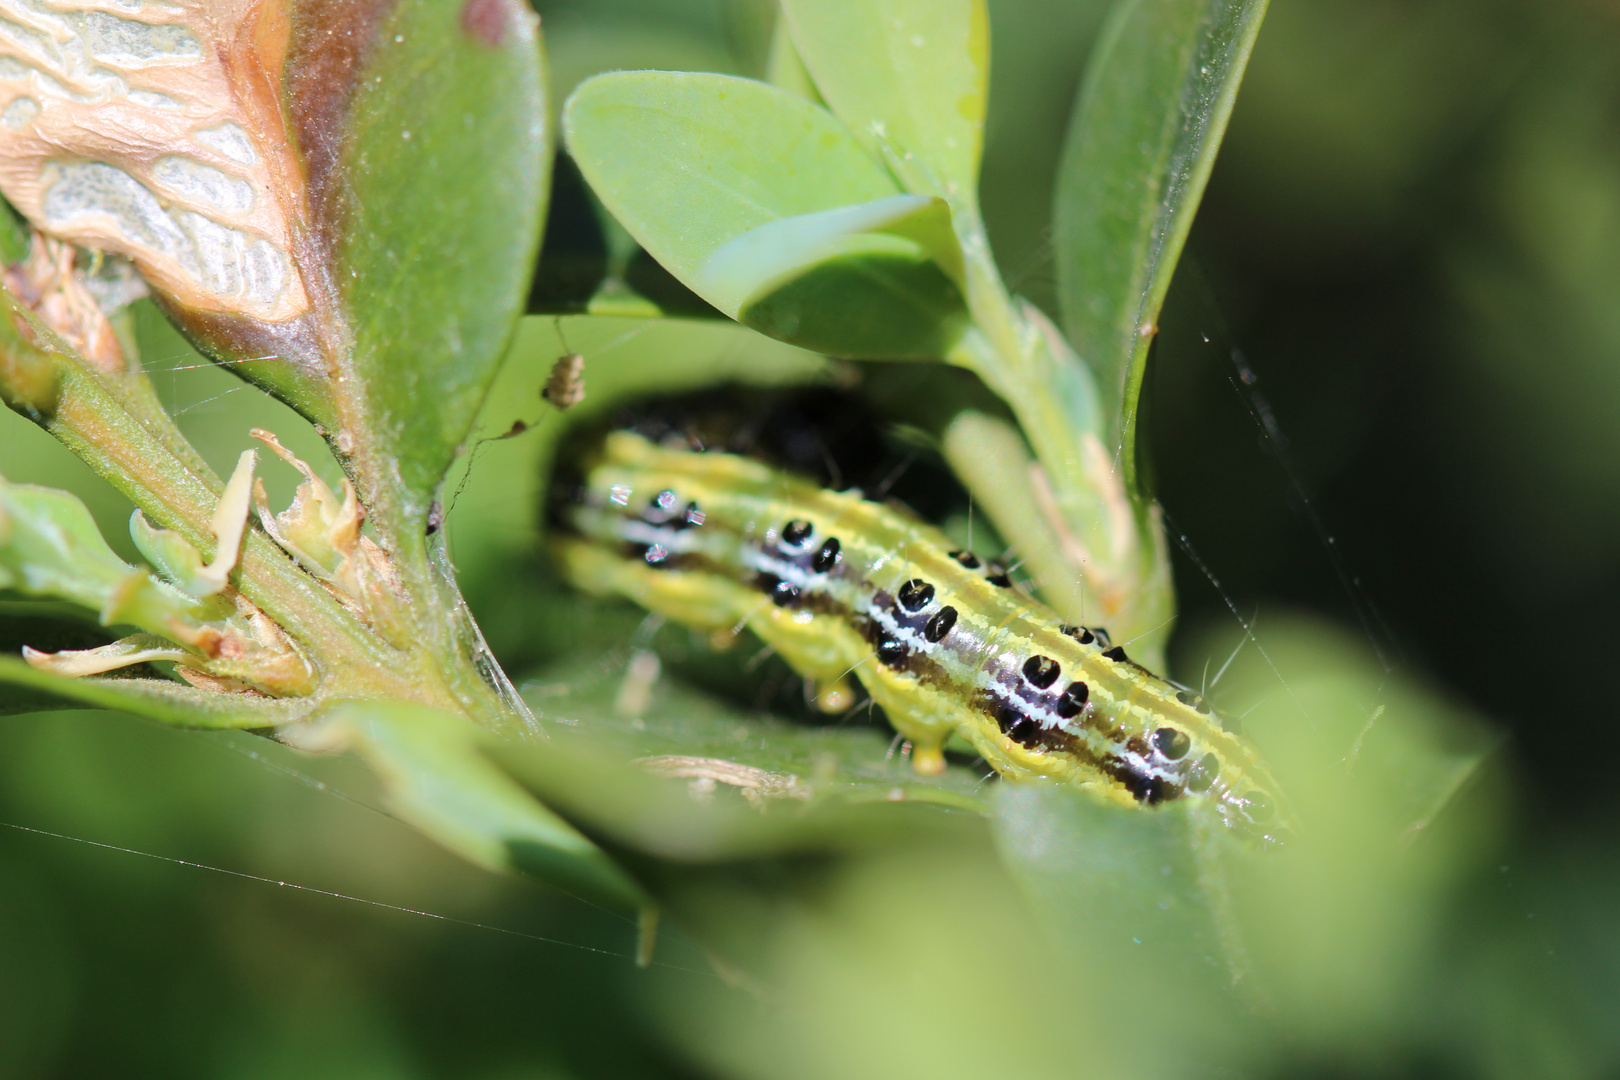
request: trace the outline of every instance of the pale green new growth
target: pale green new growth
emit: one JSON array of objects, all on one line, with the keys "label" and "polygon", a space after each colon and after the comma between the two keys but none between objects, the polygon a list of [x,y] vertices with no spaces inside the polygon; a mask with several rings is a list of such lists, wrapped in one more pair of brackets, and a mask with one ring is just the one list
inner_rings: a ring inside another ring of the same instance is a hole
[{"label": "pale green new growth", "polygon": [[224,589],[229,574],[235,567],[240,554],[244,530],[246,526],[257,455],[255,451],[247,450],[242,453],[221,497],[210,524],[217,544],[215,558],[197,573],[195,595],[200,597],[214,595]]},{"label": "pale green new growth", "polygon": [[0,588],[14,589],[26,595],[64,599],[95,613],[104,625],[132,624],[154,634],[167,636],[175,625],[196,625],[203,612],[196,601],[118,558],[106,544],[84,504],[70,493],[30,485],[12,484],[0,478]]}]

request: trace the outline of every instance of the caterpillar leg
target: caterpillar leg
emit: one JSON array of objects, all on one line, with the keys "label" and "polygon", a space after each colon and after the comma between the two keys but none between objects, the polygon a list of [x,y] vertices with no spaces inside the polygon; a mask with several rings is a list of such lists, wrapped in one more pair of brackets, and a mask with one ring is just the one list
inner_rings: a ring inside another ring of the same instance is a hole
[{"label": "caterpillar leg", "polygon": [[912,763],[914,771],[923,776],[938,776],[945,772],[947,765],[943,752],[943,748],[945,736],[936,732],[932,732],[922,741],[912,739],[913,748]]},{"label": "caterpillar leg", "polygon": [[816,708],[823,713],[832,714],[842,713],[854,707],[856,703],[856,696],[847,678],[841,678],[834,680],[811,680],[808,685],[811,698]]},{"label": "caterpillar leg", "polygon": [[797,672],[811,682],[816,706],[821,712],[833,713],[845,711],[855,704],[856,698],[850,685],[851,668],[866,651],[865,642],[845,624],[827,619],[803,619],[795,612],[778,607],[756,595],[749,614],[748,626]]},{"label": "caterpillar leg", "polygon": [[923,776],[939,776],[947,769],[943,747],[950,730],[909,722],[902,713],[890,711],[889,715],[892,726],[912,745],[911,761],[914,771]]},{"label": "caterpillar leg", "polygon": [[912,766],[918,774],[935,777],[945,772],[944,743],[954,729],[954,725],[936,710],[928,707],[934,695],[928,692],[918,695],[908,676],[897,675],[879,666],[868,664],[857,670],[861,680],[884,711],[895,730],[912,744]]},{"label": "caterpillar leg", "polygon": [[749,608],[757,604],[757,596],[729,579],[718,575],[654,569],[626,559],[598,544],[563,536],[552,543],[555,556],[564,573],[579,587],[594,594],[617,594],[683,624],[703,629],[725,631],[746,617]]},{"label": "caterpillar leg", "polygon": [[867,650],[864,642],[846,627],[822,619],[804,623],[753,591],[722,575],[656,569],[627,560],[607,547],[565,536],[554,541],[554,553],[565,574],[587,592],[621,595],[683,624],[711,631],[711,641],[718,646],[730,645],[739,626],[746,624],[794,669],[811,681],[816,708],[828,713],[844,712],[857,702],[849,678],[850,666]]}]

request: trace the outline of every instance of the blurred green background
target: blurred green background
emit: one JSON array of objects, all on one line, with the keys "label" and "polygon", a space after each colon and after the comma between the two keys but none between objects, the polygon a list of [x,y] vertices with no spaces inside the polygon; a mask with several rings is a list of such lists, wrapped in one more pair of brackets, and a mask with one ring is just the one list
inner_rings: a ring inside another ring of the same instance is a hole
[{"label": "blurred green background", "polygon": [[[1315,647],[1372,695],[1438,694],[1487,718],[1506,736],[1487,788],[1500,837],[1421,908],[1363,913],[1421,964],[1349,970],[1333,920],[1307,944],[1320,981],[1239,1022],[1202,1003],[1200,959],[1173,957],[1144,977],[1129,953],[1091,952],[1097,971],[1029,968],[1042,950],[978,848],[918,851],[831,867],[818,904],[770,912],[779,998],[726,988],[679,930],[667,932],[654,969],[632,967],[633,926],[567,897],[468,868],[377,810],[370,780],[352,761],[309,761],[247,736],[171,732],[100,713],[47,713],[0,722],[0,1077],[477,1077],[944,1075],[1620,1076],[1620,788],[1605,771],[1620,749],[1609,664],[1620,646],[1620,8],[1609,0],[1274,0],[1169,305],[1148,377],[1147,420],[1157,490],[1174,528],[1221,583],[1220,591],[1179,547],[1177,673],[1189,681],[1231,646],[1234,606],[1255,621],[1292,696],[1308,695]],[[992,239],[1011,285],[1051,309],[1048,210],[1061,133],[1104,3],[991,0],[994,58],[983,192]],[[515,678],[541,668],[578,639],[628,641],[641,617],[561,593],[536,557],[532,528],[541,435],[486,445],[452,513],[452,541],[470,601]],[[719,0],[585,0],[540,4],[559,90],[602,68],[643,66],[759,73],[770,33],[763,5]],[[143,353],[188,434],[223,468],[261,424],[312,456],[317,443],[286,410],[206,367],[148,311],[141,313]],[[593,391],[659,369],[675,351],[717,356],[733,371],[806,372],[816,360],[725,325],[565,319],[560,331],[587,359]],[[82,493],[127,556],[126,505],[46,437],[12,414],[0,415],[0,474]],[[563,342],[552,319],[528,320],[483,425],[491,435],[542,413],[535,391]],[[0,647],[51,643],[0,607]],[[267,877],[249,880],[16,827]],[[1232,678],[1265,681],[1278,682],[1248,655]],[[273,503],[290,495],[293,476],[271,473]],[[579,682],[617,678],[612,654]]]}]

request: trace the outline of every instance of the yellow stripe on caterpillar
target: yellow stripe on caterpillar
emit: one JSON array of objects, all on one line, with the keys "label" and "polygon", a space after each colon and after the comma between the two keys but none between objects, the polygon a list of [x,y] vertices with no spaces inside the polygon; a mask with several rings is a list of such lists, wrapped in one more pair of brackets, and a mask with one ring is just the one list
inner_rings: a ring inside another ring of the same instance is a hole
[{"label": "yellow stripe on caterpillar", "polygon": [[1287,809],[1263,761],[1242,739],[1225,730],[1200,697],[1136,665],[1098,629],[1071,626],[903,508],[832,490],[749,457],[663,446],[627,430],[606,436],[579,484],[556,506],[555,552],[567,577],[590,592],[618,594],[687,625],[719,631],[746,625],[830,699],[852,673],[914,747],[913,765],[924,773],[944,769],[943,743],[955,731],[1001,775],[1014,780],[1045,778],[1073,784],[1120,806],[1141,807],[1182,799],[1206,803],[1229,827],[1272,842],[1291,829]]}]

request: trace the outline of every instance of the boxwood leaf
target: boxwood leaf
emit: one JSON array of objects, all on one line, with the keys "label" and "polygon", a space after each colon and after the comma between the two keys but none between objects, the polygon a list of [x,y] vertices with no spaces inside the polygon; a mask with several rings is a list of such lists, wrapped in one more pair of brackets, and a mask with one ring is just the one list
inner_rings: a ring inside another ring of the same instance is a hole
[{"label": "boxwood leaf", "polygon": [[314,708],[305,700],[257,698],[240,695],[225,695],[162,679],[127,677],[69,678],[37,670],[15,655],[0,655],[0,682],[7,688],[0,692],[0,716],[60,709],[92,708],[116,711],[171,726],[204,729],[262,729],[307,718]]},{"label": "boxwood leaf", "polygon": [[436,489],[468,432],[523,309],[544,216],[550,157],[544,70],[536,20],[519,0],[465,0],[461,3],[402,0],[378,27],[349,104],[338,170],[344,190],[334,261],[353,339],[353,369],[363,390],[369,449],[380,463],[372,485],[402,483],[397,514],[405,531],[424,525]]},{"label": "boxwood leaf", "polygon": [[563,122],[569,149],[598,196],[639,243],[678,279],[720,310],[784,341],[843,355],[906,357],[939,355],[960,310],[960,257],[942,210],[905,197],[890,175],[827,110],[786,91],[750,80],[702,73],[626,72],[597,76],[581,85],[567,103]]},{"label": "boxwood leaf", "polygon": [[783,11],[798,51],[828,106],[897,176],[907,191],[972,201],[976,190],[989,71],[989,21],[983,0],[783,0]]},{"label": "boxwood leaf", "polygon": [[649,702],[644,718],[624,704],[620,682],[579,679],[580,662],[559,664],[532,703],[545,712],[552,738],[546,746],[491,742],[489,752],[540,797],[592,831],[628,848],[683,861],[712,861],[805,850],[852,849],[974,825],[986,804],[978,793],[979,775],[954,764],[942,777],[921,777],[893,750],[890,732],[869,727],[809,727],[755,713],[667,680],[657,682],[656,707]]},{"label": "boxwood leaf", "polygon": [[[1414,1007],[1423,982],[1414,974],[1444,960],[1425,955],[1447,910],[1442,900],[1479,861],[1499,833],[1507,794],[1482,767],[1500,739],[1486,724],[1403,674],[1383,671],[1363,643],[1326,624],[1282,616],[1258,631],[1257,646],[1240,652],[1220,684],[1219,699],[1242,722],[1244,733],[1263,749],[1301,824],[1297,839],[1249,860],[1228,861],[1234,923],[1239,926],[1258,979],[1271,997],[1279,1021],[1352,1041],[1370,1016],[1384,1015],[1396,1023]],[[1325,982],[1322,971],[1339,973]]]},{"label": "boxwood leaf", "polygon": [[383,702],[340,703],[321,718],[345,744],[352,745],[383,779],[394,812],[466,859],[491,869],[525,873],[598,902],[634,911],[651,903],[638,884],[591,841],[543,805],[485,757],[479,748],[486,735],[463,719],[418,706]]},{"label": "boxwood leaf", "polygon": [[1136,484],[1136,413],[1143,372],[1161,306],[1205,186],[1268,0],[1121,0],[1099,38],[1078,97],[1065,144],[1055,196],[1054,221],[1058,293],[1066,334],[1097,375],[1103,412],[1123,445],[1128,481]]},{"label": "boxwood leaf", "polygon": [[201,615],[197,602],[151,577],[147,572],[124,562],[111,550],[86,506],[72,493],[39,486],[9,483],[0,477],[0,587],[28,596],[61,599],[97,613],[104,624],[129,623],[155,634],[171,633],[170,622],[191,622]]},{"label": "boxwood leaf", "polygon": [[692,286],[724,313],[733,316],[819,263],[839,258],[920,261],[933,256],[954,279],[961,276],[961,254],[950,231],[948,210],[942,201],[914,195],[895,195],[862,204],[783,219],[753,228],[714,250],[698,267]]}]

